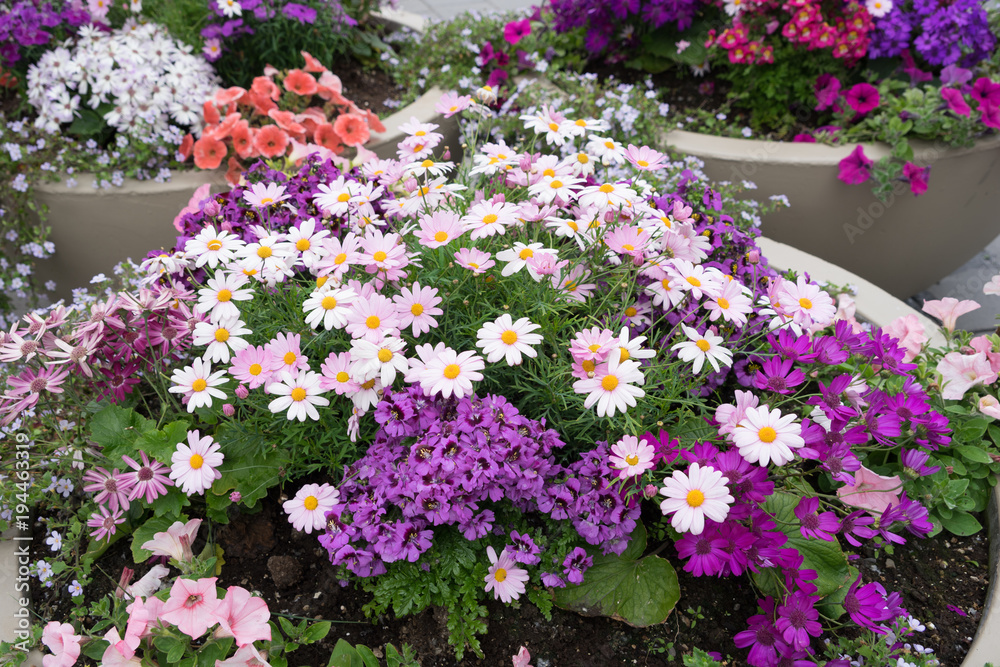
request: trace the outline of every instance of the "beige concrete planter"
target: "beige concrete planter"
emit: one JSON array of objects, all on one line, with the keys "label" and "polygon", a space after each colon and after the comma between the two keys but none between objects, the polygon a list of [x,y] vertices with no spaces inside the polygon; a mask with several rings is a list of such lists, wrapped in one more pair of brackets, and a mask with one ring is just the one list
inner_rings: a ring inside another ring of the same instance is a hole
[{"label": "beige concrete planter", "polygon": [[[936,325],[922,314],[868,281],[824,260],[787,245],[765,238],[759,238],[758,244],[771,266],[779,270],[791,269],[808,272],[813,280],[855,285],[858,289],[856,300],[858,315],[877,325],[886,325],[898,317],[911,314],[917,315],[931,334],[928,345],[939,346],[945,342]],[[961,667],[982,667],[989,660],[1000,666],[1000,565],[1000,500],[996,485],[987,512],[987,528],[990,542],[989,559],[989,586],[979,628]]]},{"label": "beige concrete planter", "polygon": [[[762,230],[769,237],[822,258],[859,275],[900,298],[906,298],[930,286],[957,269],[1000,234],[1000,136],[988,138],[965,150],[914,141],[915,163],[932,165],[927,193],[915,198],[907,184],[901,181],[884,204],[873,195],[868,184],[848,185],[837,179],[838,165],[856,146],[835,147],[819,144],[774,142],[716,137],[676,130],[666,134],[665,143],[676,150],[704,159],[706,174],[714,180],[753,181],[759,188],[748,195],[762,200],[777,194],[787,195],[792,207],[765,216]],[[889,153],[887,145],[865,145],[865,154],[874,161]]]}]

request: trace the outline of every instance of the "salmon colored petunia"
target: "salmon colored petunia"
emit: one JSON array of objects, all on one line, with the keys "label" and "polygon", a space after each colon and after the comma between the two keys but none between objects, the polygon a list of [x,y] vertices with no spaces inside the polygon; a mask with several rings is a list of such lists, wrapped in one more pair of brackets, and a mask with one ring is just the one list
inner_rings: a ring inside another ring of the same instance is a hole
[{"label": "salmon colored petunia", "polygon": [[219,107],[225,107],[235,102],[239,102],[247,92],[244,88],[235,86],[225,89],[221,88],[217,90],[213,98],[214,104]]},{"label": "salmon colored petunia", "polygon": [[182,161],[186,161],[191,155],[194,143],[194,139],[192,134],[189,133],[184,136],[178,149],[178,151],[182,157]]},{"label": "salmon colored petunia", "polygon": [[210,100],[206,100],[203,105],[203,114],[206,125],[215,125],[219,123],[221,119],[218,109],[214,106]]},{"label": "salmon colored petunia", "polygon": [[234,128],[230,135],[235,150],[238,156],[243,159],[247,159],[254,156],[254,147],[253,142],[254,134],[254,130],[250,128],[247,120],[241,120]]},{"label": "salmon colored petunia", "polygon": [[336,153],[340,153],[343,149],[343,143],[341,138],[336,132],[333,125],[329,123],[324,123],[317,126],[314,136],[315,143]]},{"label": "salmon colored petunia", "polygon": [[305,65],[304,70],[307,72],[314,72],[319,73],[327,71],[326,67],[312,55],[305,51],[300,51],[305,61]]},{"label": "salmon colored petunia", "polygon": [[344,144],[348,146],[357,146],[366,143],[370,137],[370,132],[365,117],[355,114],[349,113],[341,115],[337,118],[334,124],[334,130],[341,138]]},{"label": "salmon colored petunia", "polygon": [[278,100],[281,94],[280,89],[272,80],[265,76],[257,76],[253,81],[250,92],[259,95],[263,95],[268,97],[273,100]]},{"label": "salmon colored petunia", "polygon": [[241,119],[241,113],[229,113],[225,118],[212,132],[212,136],[219,140],[223,140],[229,137],[236,125]]},{"label": "salmon colored petunia", "polygon": [[229,158],[227,172],[225,176],[227,182],[233,185],[239,185],[242,179],[242,174],[244,170],[244,166],[233,156]]},{"label": "salmon colored petunia", "polygon": [[252,92],[248,94],[251,102],[254,108],[255,113],[266,117],[270,110],[278,108],[274,101],[268,96]]},{"label": "salmon colored petunia", "polygon": [[285,89],[297,95],[304,97],[310,97],[316,93],[318,89],[318,85],[316,79],[310,74],[298,69],[293,69],[288,72],[283,82]]},{"label": "salmon colored petunia", "polygon": [[367,108],[365,112],[368,124],[370,130],[381,134],[387,130],[376,114]]},{"label": "salmon colored petunia", "polygon": [[227,152],[226,146],[223,142],[208,136],[202,136],[194,145],[194,161],[196,166],[200,169],[212,170],[219,167]]},{"label": "salmon colored petunia", "polygon": [[287,148],[289,139],[288,134],[275,125],[268,125],[259,129],[256,133],[254,139],[254,148],[263,156],[267,158],[273,158],[283,154]]},{"label": "salmon colored petunia", "polygon": [[276,109],[272,109],[267,113],[268,117],[275,121],[279,128],[293,135],[304,135],[307,128],[295,121],[295,114],[291,112]]}]

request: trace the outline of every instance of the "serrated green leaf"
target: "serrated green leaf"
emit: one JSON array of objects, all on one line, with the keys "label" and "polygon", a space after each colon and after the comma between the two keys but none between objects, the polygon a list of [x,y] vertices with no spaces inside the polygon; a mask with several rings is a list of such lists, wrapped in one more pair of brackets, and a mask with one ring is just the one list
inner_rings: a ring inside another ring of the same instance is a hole
[{"label": "serrated green leaf", "polygon": [[176,521],[187,521],[187,517],[184,514],[179,517],[171,516],[163,516],[151,518],[135,530],[132,536],[131,548],[134,560],[137,564],[144,562],[152,556],[152,552],[141,547],[142,544],[154,539],[155,533],[164,532]]},{"label": "serrated green leaf", "polygon": [[977,519],[967,512],[963,511],[955,511],[950,518],[942,520],[943,527],[950,532],[956,535],[963,536],[967,536],[972,535],[982,530],[982,526]]},{"label": "serrated green leaf", "polygon": [[165,464],[169,464],[178,444],[186,441],[189,424],[187,421],[176,421],[167,425],[161,430],[153,430],[142,434],[134,443],[134,449],[144,451],[148,456],[152,457]]},{"label": "serrated green leaf", "polygon": [[973,445],[957,445],[951,448],[951,449],[961,454],[966,460],[978,463],[990,464],[992,460],[988,453],[981,448]]},{"label": "serrated green leaf", "polygon": [[[144,433],[155,430],[155,424],[144,418],[133,410],[114,405],[110,405],[96,414],[89,420],[91,439],[103,449],[105,454],[114,461],[116,456],[130,451],[131,445]],[[121,452],[116,450],[123,450],[128,447],[128,451]]]},{"label": "serrated green leaf", "polygon": [[632,557],[598,555],[594,557],[594,565],[585,573],[583,583],[555,590],[554,599],[556,606],[589,616],[602,615],[617,619],[635,627],[646,627],[664,622],[680,597],[680,592],[676,574],[669,562],[654,555],[636,559],[635,554],[645,551],[646,535],[644,528],[640,522],[631,536],[629,547],[626,551]]},{"label": "serrated green leaf", "polygon": [[167,493],[158,497],[153,505],[154,512],[154,516],[179,517],[183,509],[191,504],[188,496],[176,487],[171,487],[167,489]]}]

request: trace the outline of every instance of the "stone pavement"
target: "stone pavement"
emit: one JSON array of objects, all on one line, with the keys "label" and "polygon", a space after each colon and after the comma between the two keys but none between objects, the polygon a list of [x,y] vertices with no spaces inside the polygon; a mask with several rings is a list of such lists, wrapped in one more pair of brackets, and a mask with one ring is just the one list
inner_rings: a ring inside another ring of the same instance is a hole
[{"label": "stone pavement", "polygon": [[398,9],[419,14],[433,20],[450,19],[465,11],[474,11],[482,13],[494,11],[506,11],[518,9],[527,9],[541,2],[531,2],[527,0],[399,0]]}]

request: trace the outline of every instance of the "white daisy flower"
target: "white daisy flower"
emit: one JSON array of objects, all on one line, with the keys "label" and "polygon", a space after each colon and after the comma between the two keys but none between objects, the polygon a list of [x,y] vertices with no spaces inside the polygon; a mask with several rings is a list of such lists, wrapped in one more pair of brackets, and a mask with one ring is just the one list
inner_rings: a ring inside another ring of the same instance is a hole
[{"label": "white daisy flower", "polygon": [[382,386],[392,386],[398,372],[405,374],[409,367],[408,361],[402,353],[406,345],[399,337],[387,336],[380,341],[374,342],[362,339],[352,339],[350,354],[352,362],[351,372],[355,377],[364,378],[370,378],[373,374],[378,376]]},{"label": "white daisy flower", "polygon": [[185,245],[185,253],[190,258],[195,258],[195,268],[207,265],[214,269],[220,262],[224,265],[230,263],[245,244],[238,236],[226,231],[220,232],[210,225],[198,233],[194,238],[188,240]]},{"label": "white daisy flower", "polygon": [[348,287],[335,287],[331,289],[321,289],[314,291],[303,304],[303,309],[306,314],[305,322],[313,328],[318,328],[321,323],[327,331],[334,328],[343,329],[347,323],[347,316],[351,309],[351,305],[357,300],[358,296],[354,290]]},{"label": "white daisy flower", "polygon": [[665,479],[660,493],[667,498],[659,505],[664,515],[673,513],[671,524],[677,531],[700,535],[704,530],[705,518],[721,523],[726,519],[730,506],[734,501],[726,486],[729,480],[719,471],[709,466],[702,467],[696,462],[691,464],[687,474],[679,470],[675,470],[670,478]]},{"label": "white daisy flower", "polygon": [[266,386],[266,393],[280,396],[269,403],[268,408],[273,414],[288,410],[287,416],[288,420],[297,419],[304,422],[307,418],[319,421],[319,414],[315,406],[329,406],[329,400],[319,395],[323,392],[321,385],[322,375],[302,368],[296,377],[284,372],[282,381],[272,383]]},{"label": "white daisy flower", "polygon": [[703,335],[693,328],[682,325],[683,332],[690,339],[671,346],[671,350],[676,350],[680,359],[684,361],[693,362],[693,373],[700,373],[705,361],[709,362],[716,372],[720,371],[720,366],[732,366],[732,352],[720,345],[723,341],[723,337],[715,335],[708,331]]},{"label": "white daisy flower", "polygon": [[248,347],[250,343],[240,336],[244,336],[253,332],[245,327],[245,322],[236,318],[227,318],[217,323],[207,322],[200,322],[195,325],[192,341],[196,346],[208,345],[202,357],[207,361],[228,363],[233,352],[238,352]]},{"label": "white daisy flower", "polygon": [[241,272],[236,273],[220,271],[206,281],[206,287],[198,290],[199,298],[193,310],[199,313],[208,313],[211,321],[218,322],[224,319],[238,318],[240,314],[239,309],[233,301],[245,301],[253,299],[253,289],[241,289],[249,282],[249,278]]},{"label": "white daisy flower", "polygon": [[593,378],[577,380],[573,385],[574,392],[587,395],[584,406],[589,409],[596,403],[598,417],[613,416],[616,411],[626,412],[628,407],[635,407],[637,398],[645,396],[644,390],[632,384],[644,385],[644,377],[637,362],[631,360],[621,361],[619,356],[611,354],[606,362],[596,367]]},{"label": "white daisy flower", "polygon": [[766,467],[770,461],[779,466],[794,460],[793,449],[804,447],[804,440],[801,436],[801,425],[795,421],[796,414],[781,415],[779,409],[769,410],[767,405],[747,409],[744,417],[733,431],[732,436],[741,456],[751,463],[756,463]]},{"label": "white daisy flower", "polygon": [[540,344],[543,338],[541,334],[530,333],[541,327],[531,322],[528,318],[521,318],[514,322],[509,314],[504,314],[492,322],[485,322],[477,334],[477,347],[482,348],[488,362],[494,363],[505,357],[507,365],[512,366],[521,365],[523,354],[533,358],[537,357],[537,351],[531,346]]},{"label": "white daisy flower", "polygon": [[168,392],[183,394],[188,398],[187,411],[192,413],[199,407],[211,407],[213,398],[225,399],[225,392],[215,387],[226,383],[225,370],[212,373],[211,363],[200,358],[194,360],[191,366],[187,366],[182,369],[175,369],[171,377],[173,385],[169,388]]}]

